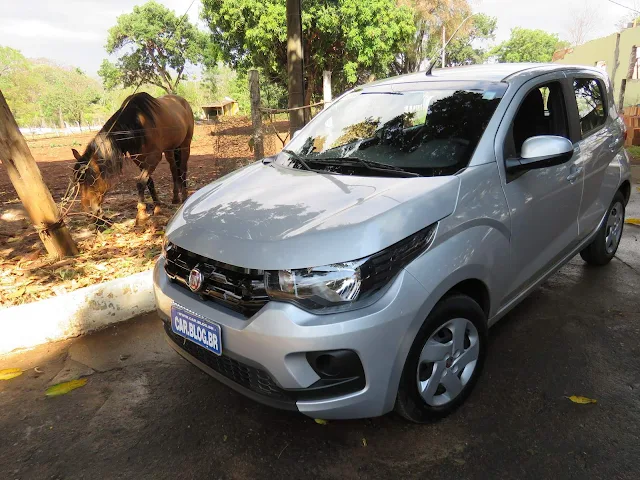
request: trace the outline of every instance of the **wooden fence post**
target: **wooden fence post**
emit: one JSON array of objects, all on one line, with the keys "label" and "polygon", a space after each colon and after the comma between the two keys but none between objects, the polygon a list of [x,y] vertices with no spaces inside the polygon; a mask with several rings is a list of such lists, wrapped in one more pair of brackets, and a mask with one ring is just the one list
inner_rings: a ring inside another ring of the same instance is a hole
[{"label": "wooden fence post", "polygon": [[262,117],[260,109],[260,99],[259,76],[259,72],[256,70],[249,70],[249,87],[250,95],[251,115],[253,130],[253,147],[254,159],[257,160],[264,158],[264,150],[262,126]]},{"label": "wooden fence post", "polygon": [[23,137],[1,91],[0,94],[0,161],[8,172],[8,176],[40,237],[48,253],[55,258],[78,255],[78,250],[69,232],[47,187],[43,181],[40,171]]},{"label": "wooden fence post", "polygon": [[323,97],[324,103],[323,108],[327,108],[332,101],[331,80],[332,71],[323,71]]}]

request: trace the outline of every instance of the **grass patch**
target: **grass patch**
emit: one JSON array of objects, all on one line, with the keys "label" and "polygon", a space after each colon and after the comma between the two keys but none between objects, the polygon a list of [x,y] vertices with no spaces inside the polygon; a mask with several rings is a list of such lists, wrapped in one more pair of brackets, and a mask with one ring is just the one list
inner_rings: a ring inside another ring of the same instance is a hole
[{"label": "grass patch", "polygon": [[627,146],[627,151],[631,157],[632,156],[634,159],[639,160],[640,158],[640,146],[629,146],[628,148]]}]

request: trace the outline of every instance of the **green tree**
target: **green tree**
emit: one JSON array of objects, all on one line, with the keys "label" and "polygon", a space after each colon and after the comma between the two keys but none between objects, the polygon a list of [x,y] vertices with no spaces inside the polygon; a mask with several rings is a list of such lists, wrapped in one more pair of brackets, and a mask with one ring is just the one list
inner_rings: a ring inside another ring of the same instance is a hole
[{"label": "green tree", "polygon": [[98,82],[90,78],[78,69],[69,71],[57,67],[47,66],[41,66],[39,70],[46,83],[46,87],[40,100],[43,116],[54,123],[58,123],[62,128],[64,120],[75,123],[81,126],[86,123],[94,107],[100,100],[101,92]]},{"label": "green tree", "polygon": [[[321,78],[323,69],[332,71],[335,90],[339,91],[365,80],[371,75],[379,76],[388,74],[397,55],[415,32],[411,10],[407,6],[397,7],[394,0],[369,0],[365,2],[355,2],[351,0],[305,0],[302,15],[304,62],[306,81],[306,100],[310,102],[312,94],[320,94],[322,86]],[[280,0],[203,0],[202,17],[210,27],[213,43],[220,46],[224,61],[243,72],[252,67],[260,68],[263,79],[286,87],[286,15],[285,2]]]},{"label": "green tree", "polygon": [[103,61],[99,72],[106,87],[112,87],[121,82],[125,87],[142,83],[146,83],[158,86],[168,93],[175,93],[184,77],[187,65],[205,62],[205,55],[210,56],[214,55],[213,47],[208,44],[206,35],[200,31],[184,17],[179,17],[171,10],[153,1],[140,6],[135,6],[132,13],[120,15],[115,24],[109,31],[106,47],[107,53],[120,55],[115,65]]},{"label": "green tree", "polygon": [[469,20],[470,24],[468,29],[464,34],[456,36],[449,44],[446,50],[446,60],[447,66],[463,65],[481,63],[486,55],[487,51],[483,44],[487,41],[495,38],[495,31],[497,27],[497,18],[482,14],[476,14],[473,18]]},{"label": "green tree", "polygon": [[[468,0],[398,0],[398,5],[409,7],[412,13],[415,33],[404,45],[394,64],[394,73],[401,74],[415,72],[424,64],[426,60],[432,58],[442,47],[442,30],[444,25],[446,35],[451,35],[464,19],[471,14],[471,7]],[[470,27],[466,24],[458,33],[459,38],[467,36]]]},{"label": "green tree", "polygon": [[557,34],[548,33],[542,30],[531,30],[517,27],[512,29],[510,39],[504,42],[495,47],[489,54],[496,57],[499,62],[504,63],[531,62],[551,62],[553,54],[561,45]]},{"label": "green tree", "polygon": [[99,68],[97,74],[101,77],[104,87],[108,90],[112,90],[120,86],[123,82],[122,74],[116,65],[112,63],[108,60],[104,59],[101,64]]},{"label": "green tree", "polygon": [[8,103],[17,122],[21,125],[33,124],[40,115],[37,100],[39,89],[38,80],[37,76],[33,74],[31,64],[18,50],[8,47],[0,46],[0,89],[3,93]]}]

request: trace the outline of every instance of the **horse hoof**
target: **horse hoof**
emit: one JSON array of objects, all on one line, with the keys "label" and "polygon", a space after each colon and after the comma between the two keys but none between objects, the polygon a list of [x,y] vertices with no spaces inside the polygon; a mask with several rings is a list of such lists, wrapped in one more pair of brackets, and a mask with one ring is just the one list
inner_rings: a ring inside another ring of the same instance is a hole
[{"label": "horse hoof", "polygon": [[149,215],[138,215],[137,217],[136,215],[135,226],[145,226],[147,223],[150,217]]}]

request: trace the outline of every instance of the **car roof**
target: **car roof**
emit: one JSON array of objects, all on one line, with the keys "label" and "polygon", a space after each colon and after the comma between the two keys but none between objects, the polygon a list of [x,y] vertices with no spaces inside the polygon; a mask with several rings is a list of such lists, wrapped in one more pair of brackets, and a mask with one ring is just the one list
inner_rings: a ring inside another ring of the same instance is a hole
[{"label": "car roof", "polygon": [[497,82],[509,81],[517,78],[520,74],[524,74],[528,77],[556,71],[581,70],[589,70],[595,73],[603,74],[601,70],[584,66],[578,66],[548,63],[496,63],[434,69],[431,75],[426,75],[425,71],[398,76],[380,80],[366,85],[369,86],[388,85],[402,83],[424,82],[458,80]]}]

